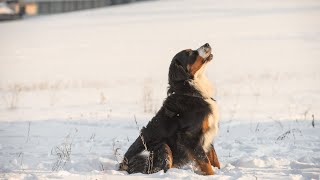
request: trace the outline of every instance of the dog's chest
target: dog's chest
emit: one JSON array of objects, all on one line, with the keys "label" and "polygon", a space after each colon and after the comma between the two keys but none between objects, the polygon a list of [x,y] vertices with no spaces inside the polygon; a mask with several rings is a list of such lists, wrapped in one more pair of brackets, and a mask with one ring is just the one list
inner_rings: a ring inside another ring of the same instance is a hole
[{"label": "dog's chest", "polygon": [[216,102],[210,99],[207,99],[209,100],[205,100],[209,103],[212,113],[209,114],[207,118],[207,128],[203,135],[202,140],[203,144],[202,145],[205,151],[207,152],[209,151],[213,140],[217,134],[218,130],[218,114]]}]

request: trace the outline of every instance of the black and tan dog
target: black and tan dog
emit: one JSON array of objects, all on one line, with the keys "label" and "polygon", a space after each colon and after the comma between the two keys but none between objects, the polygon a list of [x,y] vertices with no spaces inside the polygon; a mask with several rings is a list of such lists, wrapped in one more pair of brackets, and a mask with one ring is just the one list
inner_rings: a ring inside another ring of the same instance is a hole
[{"label": "black and tan dog", "polygon": [[218,131],[218,117],[217,106],[215,100],[211,98],[213,92],[212,87],[204,73],[206,66],[212,59],[211,46],[207,43],[196,50],[187,49],[180,52],[174,56],[169,69],[169,84],[168,95],[161,108],[148,124],[141,130],[141,134],[125,153],[123,162],[120,165],[120,170],[125,170],[129,173],[153,173],[162,170],[166,171],[172,167],[180,167],[192,161],[199,167],[203,174],[210,175],[215,174],[211,166],[221,168],[212,142]]}]

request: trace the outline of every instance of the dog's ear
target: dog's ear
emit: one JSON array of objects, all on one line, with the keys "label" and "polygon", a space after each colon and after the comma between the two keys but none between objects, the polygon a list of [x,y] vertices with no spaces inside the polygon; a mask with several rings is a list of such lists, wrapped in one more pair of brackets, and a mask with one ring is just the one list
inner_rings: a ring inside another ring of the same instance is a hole
[{"label": "dog's ear", "polygon": [[181,65],[178,59],[173,59],[170,66],[169,71],[169,84],[171,84],[175,82],[187,80],[191,77],[188,76],[190,76],[188,72],[186,71],[185,67],[183,67],[182,63]]}]

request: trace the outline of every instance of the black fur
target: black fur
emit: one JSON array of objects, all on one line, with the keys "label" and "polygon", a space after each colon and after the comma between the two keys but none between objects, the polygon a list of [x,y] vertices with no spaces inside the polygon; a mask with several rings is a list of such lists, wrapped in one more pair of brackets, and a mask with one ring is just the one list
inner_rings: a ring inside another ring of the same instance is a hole
[{"label": "black fur", "polygon": [[[207,162],[208,159],[202,147],[201,139],[203,135],[202,129],[202,125],[205,118],[211,111],[210,105],[202,98],[200,92],[191,85],[193,78],[187,67],[194,63],[198,55],[198,51],[184,50],[175,55],[171,63],[169,70],[169,81],[168,96],[163,103],[162,107],[147,125],[148,126],[142,128],[140,136],[135,141],[129,148],[125,154],[123,162],[120,165],[120,170],[125,170],[129,173],[153,173],[162,170],[166,171],[172,166],[177,167],[182,166],[190,161],[190,156],[196,158],[197,160]],[[144,143],[151,155],[146,156],[139,154],[145,150],[145,149]],[[191,96],[195,94],[198,96]]]}]

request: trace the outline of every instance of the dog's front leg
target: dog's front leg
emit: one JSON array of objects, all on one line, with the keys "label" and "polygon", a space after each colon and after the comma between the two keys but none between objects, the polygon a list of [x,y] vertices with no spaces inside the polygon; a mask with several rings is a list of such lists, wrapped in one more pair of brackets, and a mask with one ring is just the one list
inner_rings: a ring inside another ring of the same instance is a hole
[{"label": "dog's front leg", "polygon": [[216,168],[220,169],[220,165],[216,152],[214,148],[214,146],[215,145],[211,144],[211,148],[210,149],[207,153],[207,155],[211,164],[215,167],[218,167]]},{"label": "dog's front leg", "polygon": [[213,169],[212,169],[210,161],[205,152],[202,146],[201,145],[197,145],[193,151],[192,149],[190,153],[192,157],[196,162],[199,166],[202,172],[206,174],[207,175],[213,175],[214,173]]}]

